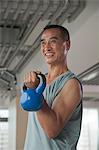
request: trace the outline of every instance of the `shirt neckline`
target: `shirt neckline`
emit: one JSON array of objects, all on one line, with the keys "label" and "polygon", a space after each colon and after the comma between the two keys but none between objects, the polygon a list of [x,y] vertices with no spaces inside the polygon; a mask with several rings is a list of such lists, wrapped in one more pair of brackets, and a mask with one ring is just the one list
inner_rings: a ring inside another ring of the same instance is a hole
[{"label": "shirt neckline", "polygon": [[[46,84],[47,87],[55,83],[56,80],[62,76],[65,76],[63,75],[68,74],[72,72],[69,70],[67,70],[67,71],[63,73],[58,76],[52,81],[48,84]],[[49,73],[44,74],[47,75]]]}]

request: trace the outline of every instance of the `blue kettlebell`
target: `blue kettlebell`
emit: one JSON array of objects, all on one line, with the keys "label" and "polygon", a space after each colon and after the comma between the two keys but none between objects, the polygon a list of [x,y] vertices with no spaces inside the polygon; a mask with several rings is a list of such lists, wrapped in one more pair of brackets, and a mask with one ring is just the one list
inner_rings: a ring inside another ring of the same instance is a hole
[{"label": "blue kettlebell", "polygon": [[20,102],[22,108],[27,111],[37,111],[42,107],[44,99],[43,94],[42,94],[46,86],[46,80],[45,75],[44,75],[40,73],[38,76],[40,80],[40,82],[38,86],[37,87],[37,88],[30,89],[28,88],[24,85],[21,93]]}]

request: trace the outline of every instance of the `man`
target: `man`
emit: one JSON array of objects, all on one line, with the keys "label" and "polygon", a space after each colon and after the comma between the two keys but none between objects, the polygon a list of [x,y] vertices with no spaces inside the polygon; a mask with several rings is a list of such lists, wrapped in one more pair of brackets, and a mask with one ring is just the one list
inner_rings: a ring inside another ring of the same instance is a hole
[{"label": "man", "polygon": [[[81,127],[82,109],[82,87],[79,81],[75,75],[70,71],[67,65],[67,55],[70,48],[70,38],[69,33],[67,29],[61,26],[57,25],[49,25],[44,28],[44,29],[42,33],[41,40],[41,52],[48,66],[48,72],[46,75],[46,87],[43,93],[44,97],[44,99],[42,107],[37,111],[29,112],[28,121],[27,131],[24,150],[76,150],[77,144],[80,134]],[[28,88],[32,88],[34,80],[34,73],[30,72],[25,78],[25,83]]]}]

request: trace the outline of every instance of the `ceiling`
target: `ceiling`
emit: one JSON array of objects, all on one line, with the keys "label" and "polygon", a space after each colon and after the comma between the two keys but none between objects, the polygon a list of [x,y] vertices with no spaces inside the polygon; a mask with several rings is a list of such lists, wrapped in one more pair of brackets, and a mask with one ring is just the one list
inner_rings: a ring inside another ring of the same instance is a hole
[{"label": "ceiling", "polygon": [[[48,0],[0,0],[0,69],[0,83],[1,81],[3,86],[3,82],[4,80],[4,85],[12,86],[11,80],[11,76],[13,78],[16,74],[26,62],[30,57],[35,49],[39,46],[39,37],[41,33],[41,29],[40,28],[45,26],[45,25],[54,23],[61,24],[67,19],[68,23],[74,20],[83,10],[85,6],[85,1],[76,0],[54,0],[56,1]],[[32,37],[32,43],[31,41],[30,43],[31,39]]]},{"label": "ceiling", "polygon": [[[1,97],[4,96],[3,92],[1,91],[8,91],[12,89],[16,83],[16,75],[23,66],[30,58],[33,53],[39,46],[40,36],[41,32],[41,28],[48,24],[54,24],[52,23],[63,24],[66,20],[69,22],[73,22],[84,9],[86,6],[86,1],[84,0],[54,0],[23,0],[0,0],[0,83]],[[79,76],[81,79],[89,73],[95,71],[97,68],[99,73],[99,64],[97,64],[91,68],[88,69],[90,70],[86,70],[81,74]],[[83,80],[81,81],[85,84],[98,84],[99,86],[99,75],[98,73],[96,77],[94,80],[88,81]]]}]

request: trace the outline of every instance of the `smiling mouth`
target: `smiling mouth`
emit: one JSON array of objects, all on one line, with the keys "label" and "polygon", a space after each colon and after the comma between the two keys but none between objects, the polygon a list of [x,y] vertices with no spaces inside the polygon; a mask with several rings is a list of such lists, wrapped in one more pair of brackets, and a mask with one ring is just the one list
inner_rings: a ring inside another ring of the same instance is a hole
[{"label": "smiling mouth", "polygon": [[52,57],[53,55],[53,53],[46,53],[45,56]]}]

